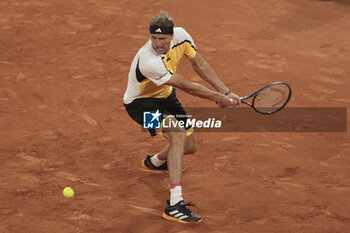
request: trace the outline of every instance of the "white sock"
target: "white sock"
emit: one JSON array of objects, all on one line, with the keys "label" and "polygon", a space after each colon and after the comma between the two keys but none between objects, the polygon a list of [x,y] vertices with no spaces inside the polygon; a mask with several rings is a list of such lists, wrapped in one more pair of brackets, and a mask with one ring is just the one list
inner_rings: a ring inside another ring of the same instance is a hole
[{"label": "white sock", "polygon": [[153,165],[157,167],[161,166],[162,165],[167,161],[165,160],[163,160],[159,158],[159,153],[151,157],[151,159],[150,159]]},{"label": "white sock", "polygon": [[170,190],[170,205],[172,206],[176,204],[180,201],[183,201],[182,192],[182,188],[181,184],[174,184],[176,185],[171,185]]}]

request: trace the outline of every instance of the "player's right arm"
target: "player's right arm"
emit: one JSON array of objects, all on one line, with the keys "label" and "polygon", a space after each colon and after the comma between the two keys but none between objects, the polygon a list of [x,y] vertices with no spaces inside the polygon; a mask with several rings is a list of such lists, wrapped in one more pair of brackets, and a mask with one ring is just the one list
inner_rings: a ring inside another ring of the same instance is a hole
[{"label": "player's right arm", "polygon": [[172,76],[165,84],[170,85],[188,93],[192,95],[217,102],[220,107],[223,108],[234,105],[236,105],[236,101],[232,102],[231,99],[226,96],[225,95],[215,91],[210,90],[202,85],[188,80],[178,73],[174,73]]},{"label": "player's right arm", "polygon": [[157,57],[151,55],[153,54],[146,54],[149,56],[144,56],[139,58],[139,72],[145,77],[152,81],[156,86],[165,85],[169,85],[175,87],[188,93],[195,96],[214,101],[222,108],[230,106],[237,105],[237,101],[234,99],[233,101],[227,96],[219,92],[210,90],[200,84],[188,80],[178,73],[171,73],[165,66],[162,60]]}]

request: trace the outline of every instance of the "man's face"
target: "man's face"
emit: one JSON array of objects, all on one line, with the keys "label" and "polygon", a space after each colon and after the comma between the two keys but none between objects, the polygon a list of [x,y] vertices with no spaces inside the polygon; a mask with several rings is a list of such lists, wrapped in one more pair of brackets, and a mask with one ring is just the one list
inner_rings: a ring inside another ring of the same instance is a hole
[{"label": "man's face", "polygon": [[156,52],[160,54],[165,54],[169,51],[171,42],[172,38],[173,40],[173,35],[155,34],[151,34],[151,37],[152,45]]}]

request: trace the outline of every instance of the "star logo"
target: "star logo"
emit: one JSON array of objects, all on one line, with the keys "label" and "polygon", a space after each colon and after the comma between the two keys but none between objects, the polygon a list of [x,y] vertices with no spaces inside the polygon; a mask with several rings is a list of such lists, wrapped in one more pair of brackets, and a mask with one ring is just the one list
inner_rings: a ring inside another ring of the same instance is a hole
[{"label": "star logo", "polygon": [[153,117],[151,121],[152,122],[158,118],[160,115],[161,117],[161,112],[160,114],[158,109],[155,113],[151,113],[151,114]]}]

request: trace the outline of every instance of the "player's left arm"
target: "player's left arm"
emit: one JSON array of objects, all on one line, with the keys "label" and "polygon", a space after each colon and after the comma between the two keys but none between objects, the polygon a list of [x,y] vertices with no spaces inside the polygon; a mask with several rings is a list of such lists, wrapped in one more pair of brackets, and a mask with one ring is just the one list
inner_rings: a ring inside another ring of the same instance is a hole
[{"label": "player's left arm", "polygon": [[[198,51],[197,51],[195,56],[191,59],[189,59],[195,72],[205,81],[209,83],[212,86],[219,92],[224,94],[229,92],[229,88],[220,80],[215,72],[207,61],[200,55]],[[228,95],[230,98],[234,98],[238,99],[240,97],[239,96],[235,94],[230,92]]]}]

